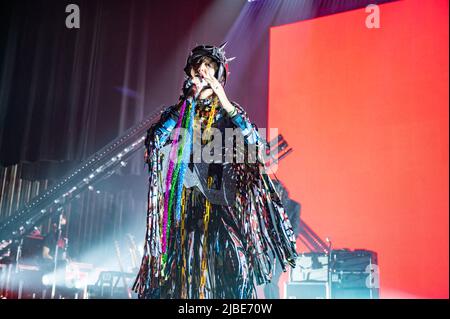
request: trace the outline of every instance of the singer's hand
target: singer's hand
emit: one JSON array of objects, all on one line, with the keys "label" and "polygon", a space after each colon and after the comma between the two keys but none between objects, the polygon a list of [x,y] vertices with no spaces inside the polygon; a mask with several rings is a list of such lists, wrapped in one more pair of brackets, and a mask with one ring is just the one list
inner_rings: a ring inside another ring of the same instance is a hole
[{"label": "singer's hand", "polygon": [[214,92],[217,96],[220,93],[224,92],[223,88],[219,81],[215,78],[214,73],[214,69],[210,68],[206,69],[202,69],[199,71],[201,76]]},{"label": "singer's hand", "polygon": [[207,68],[209,69],[203,69],[199,70],[200,74],[213,91],[216,94],[220,101],[223,108],[229,113],[234,113],[235,109],[235,108],[229,101],[226,95],[223,87],[220,82],[216,79],[214,75],[215,71],[213,69]]}]

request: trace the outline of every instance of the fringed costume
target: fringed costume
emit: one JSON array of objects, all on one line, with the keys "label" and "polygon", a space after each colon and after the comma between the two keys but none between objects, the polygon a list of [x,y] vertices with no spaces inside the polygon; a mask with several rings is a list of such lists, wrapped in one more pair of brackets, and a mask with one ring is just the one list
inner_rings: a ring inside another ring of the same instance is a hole
[{"label": "fringed costume", "polygon": [[[289,264],[293,265],[296,256],[294,232],[271,179],[262,169],[263,165],[259,160],[251,161],[245,156],[244,162],[227,162],[193,165],[194,145],[198,144],[205,147],[215,138],[211,131],[224,133],[226,128],[236,128],[243,138],[245,149],[252,144],[260,148],[266,145],[240,105],[233,103],[237,111],[233,117],[224,111],[216,97],[203,100],[189,99],[182,95],[179,102],[165,111],[158,122],[148,130],[145,144],[149,175],[148,208],[144,253],[140,269],[133,288],[140,298],[256,298],[255,285],[269,283],[277,257],[284,269]],[[195,183],[189,182],[194,174],[198,175]],[[199,136],[195,135],[196,130],[203,134]],[[181,134],[179,128],[183,128],[185,133]]]}]

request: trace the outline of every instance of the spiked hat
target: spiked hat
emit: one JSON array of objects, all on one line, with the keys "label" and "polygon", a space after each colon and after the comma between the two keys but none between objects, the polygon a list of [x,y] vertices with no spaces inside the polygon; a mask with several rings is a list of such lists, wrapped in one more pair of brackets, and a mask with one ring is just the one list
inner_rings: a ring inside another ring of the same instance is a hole
[{"label": "spiked hat", "polygon": [[186,65],[184,69],[187,76],[191,76],[190,71],[193,65],[197,63],[199,59],[206,56],[211,58],[217,63],[218,67],[215,76],[219,81],[225,84],[227,79],[228,73],[228,62],[234,60],[234,58],[226,58],[224,49],[225,45],[226,47],[227,41],[218,47],[210,45],[200,45],[194,48],[190,53],[187,59]]}]

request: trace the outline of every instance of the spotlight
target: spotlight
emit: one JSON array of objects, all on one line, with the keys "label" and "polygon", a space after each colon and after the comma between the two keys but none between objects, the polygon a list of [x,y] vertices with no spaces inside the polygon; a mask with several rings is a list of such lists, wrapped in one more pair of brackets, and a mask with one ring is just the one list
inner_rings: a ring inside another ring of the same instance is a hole
[{"label": "spotlight", "polygon": [[89,187],[88,185],[88,189],[91,191],[94,190],[94,187],[90,185]]},{"label": "spotlight", "polygon": [[42,281],[43,285],[48,286],[52,285],[53,283],[53,275],[47,274],[42,277]]}]

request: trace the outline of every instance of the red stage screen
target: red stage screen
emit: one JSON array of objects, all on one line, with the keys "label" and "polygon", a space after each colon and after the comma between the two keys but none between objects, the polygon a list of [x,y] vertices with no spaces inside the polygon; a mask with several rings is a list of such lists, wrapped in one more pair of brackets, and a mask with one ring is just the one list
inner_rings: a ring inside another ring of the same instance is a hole
[{"label": "red stage screen", "polygon": [[[380,29],[367,29],[365,22],[369,13],[362,9],[272,28],[270,34],[269,126],[276,127],[295,150],[280,163],[277,175],[287,186],[292,198],[302,203],[302,218],[323,238],[329,235],[335,248],[368,249],[378,252],[382,298],[449,298],[449,242],[448,117],[448,0],[405,0],[380,5]],[[305,249],[298,243],[300,252]]]}]

